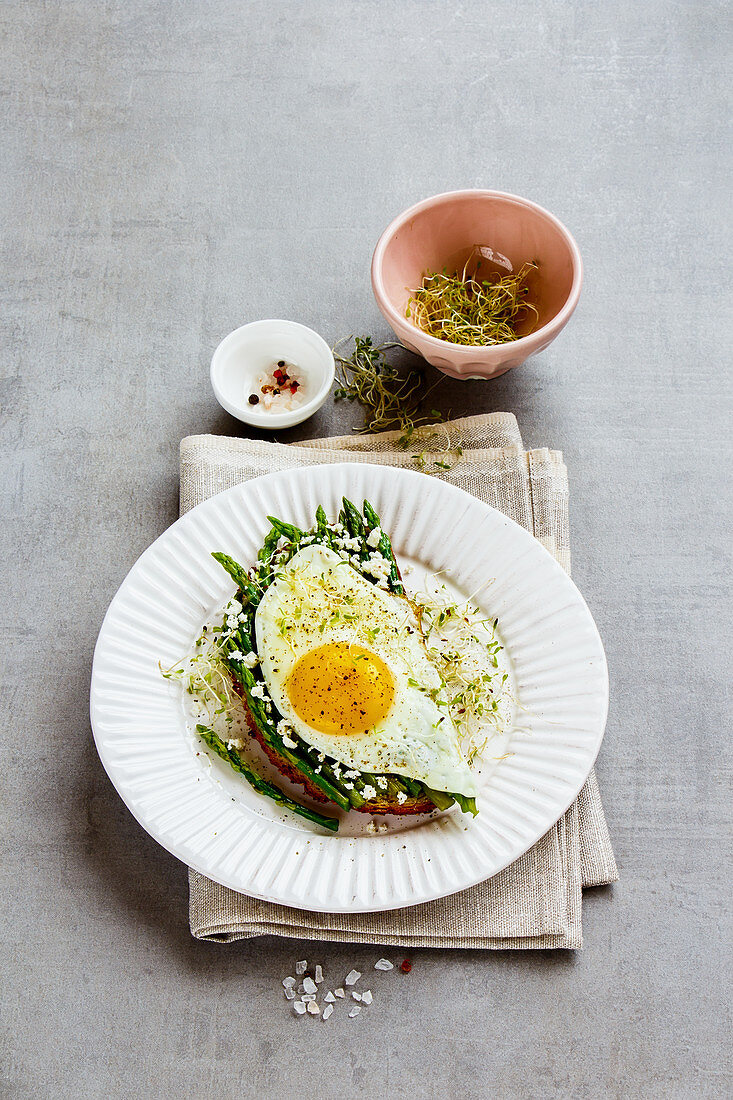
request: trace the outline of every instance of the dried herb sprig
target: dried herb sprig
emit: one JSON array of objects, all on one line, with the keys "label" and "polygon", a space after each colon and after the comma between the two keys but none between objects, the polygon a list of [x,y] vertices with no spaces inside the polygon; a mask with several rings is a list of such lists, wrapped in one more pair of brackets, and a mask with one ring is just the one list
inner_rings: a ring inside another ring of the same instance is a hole
[{"label": "dried herb sprig", "polygon": [[534,314],[534,325],[540,317],[536,308],[528,299],[529,288],[526,284],[527,275],[539,265],[533,262],[523,264],[518,272],[494,280],[477,278],[481,260],[481,252],[475,248],[460,273],[449,274],[445,268],[442,272],[428,272],[423,276],[422,285],[411,292],[405,314],[418,327],[433,337],[459,345],[486,346],[509,342],[518,339],[517,326]]},{"label": "dried herb sprig", "polygon": [[421,414],[420,407],[428,395],[442,379],[423,393],[424,373],[418,368],[412,368],[406,374],[399,371],[387,358],[386,353],[394,349],[406,350],[399,342],[385,342],[375,345],[370,337],[355,336],[352,354],[347,355],[338,350],[353,337],[348,337],[338,343],[333,350],[337,366],[338,386],[334,392],[334,398],[355,401],[365,409],[365,424],[356,431],[363,432],[401,431],[400,446],[407,447],[417,427],[422,424],[435,423],[445,419],[436,408]]}]

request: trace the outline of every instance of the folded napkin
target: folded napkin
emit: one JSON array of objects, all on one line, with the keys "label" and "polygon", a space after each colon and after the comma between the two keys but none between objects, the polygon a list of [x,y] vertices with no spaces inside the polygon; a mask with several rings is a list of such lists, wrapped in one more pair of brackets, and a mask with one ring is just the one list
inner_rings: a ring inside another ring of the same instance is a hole
[{"label": "folded napkin", "polygon": [[[223,887],[190,868],[190,928],[196,938],[224,941],[269,934],[300,938],[429,947],[514,948],[581,948],[582,888],[614,882],[618,875],[595,774],[591,774],[575,803],[547,834],[519,859],[489,880],[447,898],[397,910],[352,915],[315,913],[257,900]],[[512,517],[538,539],[566,570],[570,569],[567,472],[560,453],[546,449],[524,451],[516,418],[506,412],[461,419],[422,430],[407,452],[398,445],[398,433],[328,438],[287,445],[253,440],[211,436],[190,436],[181,442],[181,513],[186,512],[209,496],[262,474],[309,465],[350,461],[422,469],[465,490]],[[448,458],[451,469],[442,469],[447,450],[461,448]]]}]

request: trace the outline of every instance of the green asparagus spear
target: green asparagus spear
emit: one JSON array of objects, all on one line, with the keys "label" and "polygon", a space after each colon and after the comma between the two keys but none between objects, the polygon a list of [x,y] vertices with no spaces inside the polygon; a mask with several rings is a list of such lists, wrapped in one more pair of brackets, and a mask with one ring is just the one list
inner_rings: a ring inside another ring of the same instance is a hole
[{"label": "green asparagus spear", "polygon": [[209,727],[198,723],[196,730],[208,746],[212,749],[223,759],[227,760],[234,769],[242,775],[256,791],[272,799],[279,805],[313,822],[330,831],[337,832],[339,824],[337,819],[327,817],[297,802],[286,795],[277,787],[256,774],[242,759],[236,749],[228,747],[218,735]]},{"label": "green asparagus spear", "polygon": [[279,535],[281,535],[293,542],[298,542],[304,536],[304,532],[299,528],[292,524],[290,524],[275,517],[267,516],[268,520],[277,531]]},{"label": "green asparagus spear", "polygon": [[359,556],[362,561],[366,561],[369,555],[369,549],[366,543],[366,532],[361,514],[351,501],[344,497],[343,500],[343,510],[346,520],[346,525],[351,537],[359,539],[361,544],[359,552]]},{"label": "green asparagus spear", "polygon": [[235,582],[249,601],[258,599],[257,593],[249,578],[245,569],[229,556],[221,552],[213,552],[212,557],[222,566]]},{"label": "green asparagus spear", "polygon": [[[403,595],[404,591],[393,549],[388,535],[383,530],[378,545],[379,553],[390,562],[390,572],[389,579],[390,587],[396,594]],[[363,512],[370,531],[380,526],[380,518],[369,501],[365,500],[363,504]]]},{"label": "green asparagus spear", "polygon": [[433,790],[423,784],[423,790],[431,800],[437,808],[443,810],[448,808],[453,804],[455,800],[453,796],[445,792]]}]

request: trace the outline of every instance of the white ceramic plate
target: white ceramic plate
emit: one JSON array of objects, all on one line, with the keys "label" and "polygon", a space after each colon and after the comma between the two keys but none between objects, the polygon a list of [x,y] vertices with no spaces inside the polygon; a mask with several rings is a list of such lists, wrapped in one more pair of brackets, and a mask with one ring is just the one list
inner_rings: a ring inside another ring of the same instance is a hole
[{"label": "white ceramic plate", "polygon": [[[268,475],[224,492],[202,503],[168,529],[137,561],[112,602],[98,638],[92,675],[91,716],[98,752],[113,783],[138,822],[172,854],[219,883],[255,897],[305,909],[336,912],[375,911],[411,905],[453,893],[493,875],[521,855],[549,829],[575,799],[591,769],[602,740],[608,705],[608,676],[602,644],[588,608],[567,574],[533,537],[507,517],[460,490],[423,474],[373,465],[342,464]],[[499,622],[500,634],[511,662],[517,701],[508,757],[481,772],[479,814],[475,819],[456,811],[373,836],[326,834],[257,794],[221,761],[212,762],[188,728],[181,686],[161,678],[158,662],[171,667],[188,649],[208,617],[231,595],[234,586],[209,553],[220,549],[246,564],[252,563],[268,527],[267,513],[308,528],[319,502],[333,518],[344,494],[357,502],[372,500],[399,556],[445,575],[467,597],[485,586],[474,602]]]}]

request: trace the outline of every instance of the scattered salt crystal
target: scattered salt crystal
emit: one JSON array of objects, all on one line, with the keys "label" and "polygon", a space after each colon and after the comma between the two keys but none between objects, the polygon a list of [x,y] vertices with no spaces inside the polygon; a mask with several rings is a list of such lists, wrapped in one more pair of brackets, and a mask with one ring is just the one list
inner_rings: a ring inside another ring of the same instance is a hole
[{"label": "scattered salt crystal", "polygon": [[295,985],[295,978],[291,977],[286,977],[282,983],[283,987],[286,989]]},{"label": "scattered salt crystal", "polygon": [[345,993],[343,988],[339,988],[333,991],[336,998],[343,998],[345,997]]},{"label": "scattered salt crystal", "polygon": [[294,1001],[293,1008],[297,1015],[303,1015],[306,1011],[306,1005],[301,1001]]},{"label": "scattered salt crystal", "polygon": [[361,993],[357,992],[356,990],[352,991],[352,998],[356,1001],[361,1001],[362,997]]},{"label": "scattered salt crystal", "polygon": [[309,1014],[316,1015],[320,1014],[320,1006],[314,1001],[312,1001],[307,1004],[307,1010]]},{"label": "scattered salt crystal", "polygon": [[368,1005],[372,1003],[373,998],[372,993],[369,989],[363,993],[361,998],[363,1003]]},{"label": "scattered salt crystal", "polygon": [[353,1006],[349,1012],[349,1017],[353,1018],[359,1014],[361,1010],[361,1006],[357,1004]]},{"label": "scattered salt crystal", "polygon": [[292,987],[287,987],[284,992],[285,998],[290,1001],[295,999],[296,994]]},{"label": "scattered salt crystal", "polygon": [[315,994],[317,991],[317,986],[313,979],[309,976],[304,978],[303,984],[305,993],[310,994]]},{"label": "scattered salt crystal", "polygon": [[298,993],[301,994],[305,992],[305,988],[303,983],[302,985],[302,983],[298,985],[297,990]]},{"label": "scattered salt crystal", "polygon": [[323,980],[323,972],[322,967],[319,963],[315,968],[315,983],[320,984]]},{"label": "scattered salt crystal", "polygon": [[386,959],[382,958],[375,963],[375,969],[382,971],[388,971],[393,969],[393,963]]},{"label": "scattered salt crystal", "polygon": [[332,1003],[335,1001],[335,997],[333,993],[330,991],[325,995],[324,1000],[325,1002]]},{"label": "scattered salt crystal", "polygon": [[345,979],[345,986],[352,986],[358,981],[361,976],[361,973],[355,970],[351,970]]},{"label": "scattered salt crystal", "polygon": [[302,994],[302,999],[305,1004],[315,1001],[317,995],[309,993]]},{"label": "scattered salt crystal", "polygon": [[333,1004],[327,1004],[323,1011],[322,1016],[322,1020],[327,1020],[333,1012]]},{"label": "scattered salt crystal", "polygon": [[300,976],[306,973],[307,967],[307,960],[303,960],[296,962],[296,968],[295,966],[296,975]]}]

